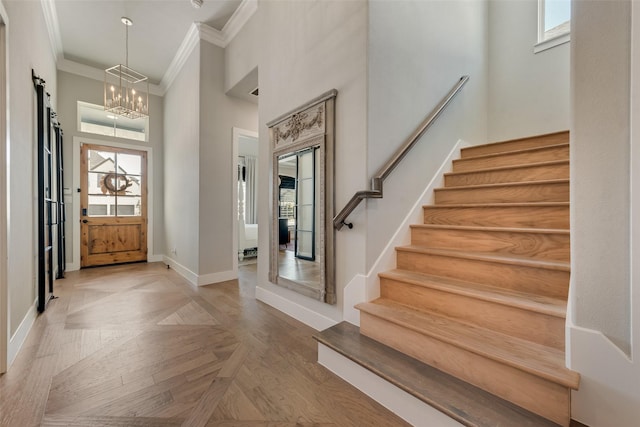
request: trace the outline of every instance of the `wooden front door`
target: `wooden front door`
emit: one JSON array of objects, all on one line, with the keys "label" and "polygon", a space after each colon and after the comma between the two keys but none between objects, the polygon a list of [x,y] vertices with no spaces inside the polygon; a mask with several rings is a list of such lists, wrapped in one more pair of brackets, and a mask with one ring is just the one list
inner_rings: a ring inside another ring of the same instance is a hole
[{"label": "wooden front door", "polygon": [[81,152],[81,266],[86,267],[147,260],[147,184],[146,175],[147,163],[146,152],[96,145],[82,144]]}]

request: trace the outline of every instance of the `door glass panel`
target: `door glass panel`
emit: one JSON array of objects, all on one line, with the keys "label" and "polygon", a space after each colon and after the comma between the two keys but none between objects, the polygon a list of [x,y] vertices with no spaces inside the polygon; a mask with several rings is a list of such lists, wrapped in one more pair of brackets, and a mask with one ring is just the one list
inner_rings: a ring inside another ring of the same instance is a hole
[{"label": "door glass panel", "polygon": [[96,194],[88,194],[88,216],[115,216],[115,196]]},{"label": "door glass panel", "polygon": [[298,207],[298,226],[299,230],[312,231],[313,227],[313,205],[306,205]]},{"label": "door glass panel", "polygon": [[142,165],[141,156],[132,154],[118,154],[117,158],[119,173],[125,173],[129,175],[141,175],[142,171]]},{"label": "door glass panel", "polygon": [[106,216],[108,211],[108,205],[106,204],[99,204],[95,203],[97,204],[90,204],[88,208],[88,216]]},{"label": "door glass panel", "polygon": [[142,216],[142,206],[141,177],[143,159],[141,155],[120,153],[96,150],[88,150],[88,169],[87,173],[88,185],[88,216]]},{"label": "door glass panel", "polygon": [[107,151],[89,150],[88,157],[88,170],[91,172],[115,172],[116,158],[116,153]]},{"label": "door glass panel", "polygon": [[313,179],[304,179],[299,182],[299,204],[303,205],[312,204],[314,203],[314,184]]},{"label": "door glass panel", "polygon": [[117,207],[117,216],[140,216],[139,203],[135,204],[136,203],[128,204],[122,204],[123,200],[124,199],[120,198],[119,203]]},{"label": "door glass panel", "polygon": [[124,175],[120,175],[120,187],[125,189],[118,193],[118,196],[141,196],[141,176]]},{"label": "door glass panel", "polygon": [[118,197],[117,212],[118,216],[141,216],[141,203],[142,201],[140,196],[128,196],[124,197]]},{"label": "door glass panel", "polygon": [[311,232],[304,231],[298,230],[297,235],[297,256],[299,256],[307,258],[311,258],[313,255],[313,237]]}]

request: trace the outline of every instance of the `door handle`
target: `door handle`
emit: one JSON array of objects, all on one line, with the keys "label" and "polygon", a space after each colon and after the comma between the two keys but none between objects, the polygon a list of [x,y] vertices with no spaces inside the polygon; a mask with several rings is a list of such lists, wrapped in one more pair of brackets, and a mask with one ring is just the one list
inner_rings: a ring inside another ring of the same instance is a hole
[{"label": "door handle", "polygon": [[86,219],[83,219],[82,222],[86,224],[86,223],[90,222]]}]

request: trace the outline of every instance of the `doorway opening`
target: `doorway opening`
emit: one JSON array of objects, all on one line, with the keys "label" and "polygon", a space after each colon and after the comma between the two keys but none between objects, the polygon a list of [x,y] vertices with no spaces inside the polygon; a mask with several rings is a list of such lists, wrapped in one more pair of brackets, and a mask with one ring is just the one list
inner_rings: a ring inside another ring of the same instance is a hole
[{"label": "doorway opening", "polygon": [[7,211],[8,205],[7,178],[9,169],[7,159],[7,96],[8,92],[7,79],[7,63],[6,12],[0,4],[0,237],[0,360],[0,374],[6,372],[8,365],[8,342],[9,338],[8,329],[8,294],[7,271],[7,256],[8,234]]},{"label": "doorway opening", "polygon": [[238,128],[233,128],[233,159],[235,166],[233,170],[233,194],[235,194],[233,206],[234,242],[233,249],[234,271],[237,272],[238,265],[257,264],[258,249],[258,136],[256,132]]}]

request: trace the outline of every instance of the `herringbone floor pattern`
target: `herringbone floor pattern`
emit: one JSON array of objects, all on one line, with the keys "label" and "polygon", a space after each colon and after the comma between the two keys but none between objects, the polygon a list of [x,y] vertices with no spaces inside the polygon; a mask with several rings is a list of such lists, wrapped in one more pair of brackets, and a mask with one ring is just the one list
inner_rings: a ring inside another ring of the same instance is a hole
[{"label": "herringbone floor pattern", "polygon": [[0,378],[0,426],[270,426],[399,426],[404,422],[316,363],[317,355],[316,343],[311,337],[315,331],[272,308],[255,300],[255,265],[242,268],[241,279],[198,288],[192,287],[172,271],[159,263],[106,267],[67,273],[67,278],[56,282],[56,296],[44,314],[39,316],[26,342],[9,372]]}]

